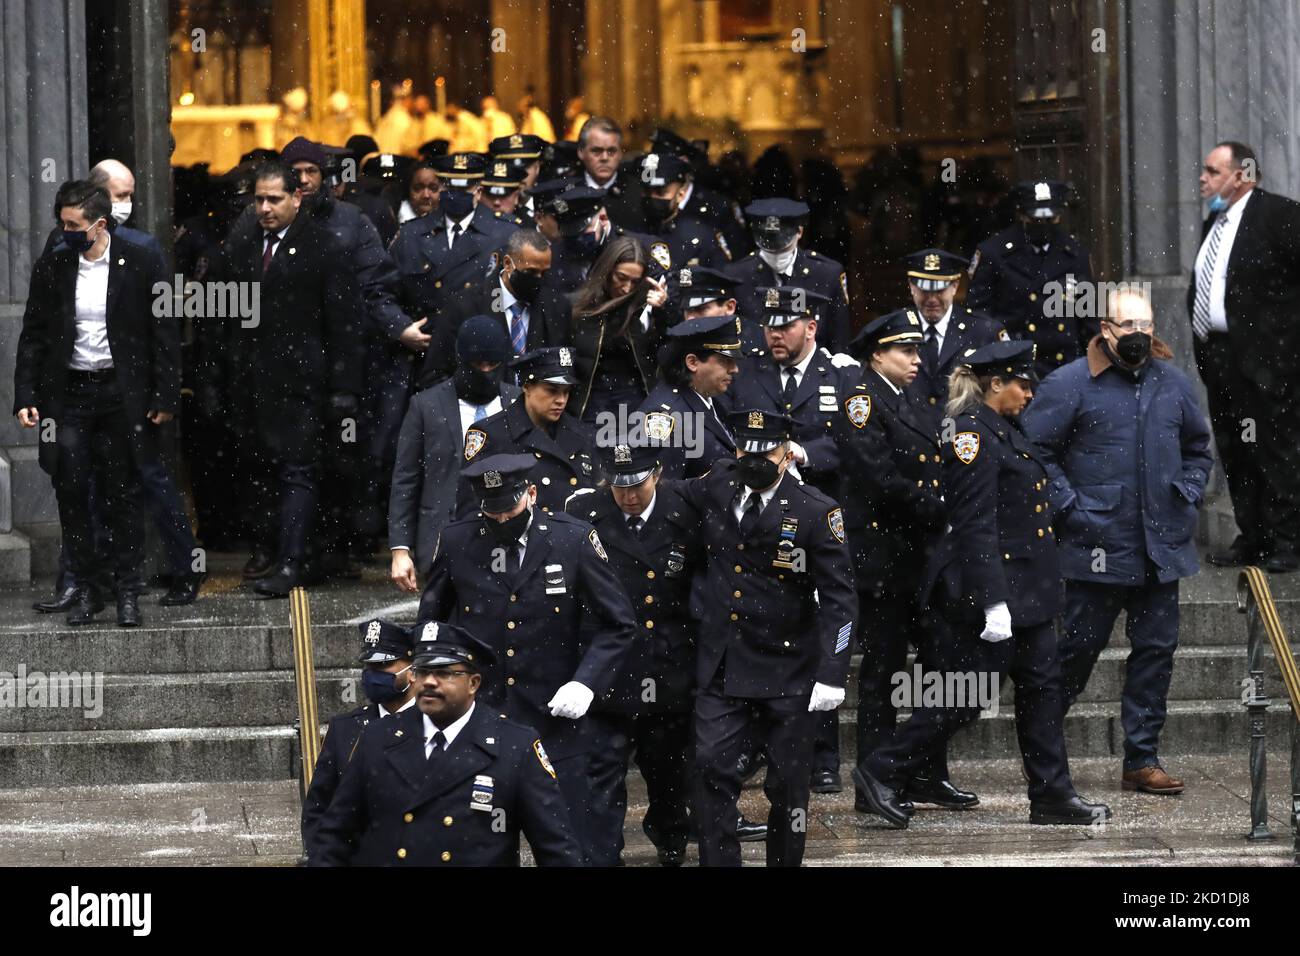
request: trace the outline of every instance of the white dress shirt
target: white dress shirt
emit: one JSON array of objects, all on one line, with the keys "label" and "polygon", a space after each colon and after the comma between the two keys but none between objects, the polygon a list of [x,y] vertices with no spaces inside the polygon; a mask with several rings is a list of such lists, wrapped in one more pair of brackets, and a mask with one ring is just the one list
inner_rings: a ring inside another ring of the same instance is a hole
[{"label": "white dress shirt", "polygon": [[432,740],[435,733],[440,730],[444,736],[446,741],[444,749],[449,750],[455,739],[467,724],[473,714],[476,703],[471,703],[470,707],[465,714],[445,728],[439,728],[435,725],[427,714],[422,715],[425,735],[425,742],[424,747],[427,760],[433,752]]},{"label": "white dress shirt", "polygon": [[591,176],[589,172],[584,172],[584,177],[586,186],[603,191],[609,189],[615,182],[617,178],[617,169],[614,174],[603,184],[597,183]]},{"label": "white dress shirt", "polygon": [[[733,514],[738,524],[748,507],[753,490],[744,485],[742,489],[743,493],[738,496],[738,500],[733,506]],[[780,478],[772,487],[760,493],[760,514],[766,511],[781,482]]]},{"label": "white dress shirt", "polygon": [[78,269],[75,290],[75,339],[69,367],[81,371],[101,370],[113,367],[113,360],[109,346],[106,326],[107,290],[110,267],[111,237],[99,259],[89,260],[83,255],[78,255]]},{"label": "white dress shirt", "polygon": [[[923,318],[923,333],[928,334],[928,328],[933,327],[936,331],[936,346],[938,354],[942,356],[943,346],[952,313],[952,307],[950,306],[941,319],[932,326],[927,320]],[[920,344],[924,347],[924,342]]]},{"label": "white dress shirt", "polygon": [[444,216],[447,239],[449,249],[453,247],[455,236],[454,230],[455,226],[459,225],[462,238],[468,231],[469,227],[474,215],[473,210],[472,212],[457,223],[448,217]]},{"label": "white dress shirt", "polygon": [[[458,398],[458,400],[462,438],[476,420],[476,409],[480,407]],[[488,417],[501,411],[503,407],[499,394],[489,402],[482,406],[485,413],[484,417]]]},{"label": "white dress shirt", "polygon": [[398,220],[399,224],[418,218],[418,215],[413,208],[408,200],[404,199],[399,207],[398,214]]},{"label": "white dress shirt", "polygon": [[388,717],[395,713],[403,712],[416,704],[417,698],[413,697],[395,711],[390,711],[381,703],[377,705],[379,712],[381,718]]},{"label": "white dress shirt", "polygon": [[[1225,220],[1220,237],[1211,280],[1209,307],[1210,330],[1216,332],[1228,332],[1228,324],[1225,309],[1226,274],[1233,243],[1245,208],[1253,191],[1252,189],[1220,214]],[[1195,264],[1195,274],[1199,283],[1201,269],[1208,251],[1209,241],[1217,224],[1217,219],[1199,249]]]}]

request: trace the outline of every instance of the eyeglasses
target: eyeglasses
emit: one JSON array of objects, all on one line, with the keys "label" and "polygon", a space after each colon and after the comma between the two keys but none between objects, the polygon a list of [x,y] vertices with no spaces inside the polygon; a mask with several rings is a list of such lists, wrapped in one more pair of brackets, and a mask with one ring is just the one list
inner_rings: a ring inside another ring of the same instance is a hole
[{"label": "eyeglasses", "polygon": [[1105,319],[1106,323],[1125,333],[1140,332],[1150,332],[1153,327],[1153,321],[1145,319],[1133,320],[1126,320],[1122,322],[1118,322],[1110,319]]},{"label": "eyeglasses", "polygon": [[410,671],[414,679],[423,680],[432,677],[439,682],[468,676],[470,672],[463,670],[455,670],[444,667],[427,667],[413,666]]}]

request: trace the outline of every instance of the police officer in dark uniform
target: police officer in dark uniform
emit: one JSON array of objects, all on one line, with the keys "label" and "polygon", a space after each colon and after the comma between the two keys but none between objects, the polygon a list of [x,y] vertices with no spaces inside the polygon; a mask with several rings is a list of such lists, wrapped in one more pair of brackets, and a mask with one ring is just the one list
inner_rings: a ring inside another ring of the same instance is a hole
[{"label": "police officer in dark uniform", "polygon": [[[605,208],[606,192],[584,186],[576,186],[555,195],[541,206],[541,212],[554,218],[561,240],[553,245],[553,263],[546,280],[567,295],[576,292],[585,280],[591,267],[612,236],[630,236],[641,242],[648,252],[656,240],[642,233],[631,232],[613,224]],[[667,267],[662,266],[663,253],[657,258],[652,257],[656,270],[647,270],[647,275],[657,279]]]},{"label": "police officer in dark uniform", "polygon": [[1089,253],[1079,240],[1059,228],[1060,218],[1067,202],[1068,184],[1057,181],[1022,182],[1015,189],[1020,221],[980,243],[970,264],[971,279],[965,303],[971,308],[988,314],[1004,326],[1012,338],[1033,341],[1037,347],[1035,367],[1040,377],[1086,353],[1087,343],[1100,332],[1100,306],[1079,309],[1091,313],[1085,317],[1076,317],[1075,302],[1082,286],[1093,282]]},{"label": "police officer in dark uniform", "polygon": [[735,315],[721,315],[684,320],[666,330],[668,341],[661,355],[660,368],[664,381],[651,392],[641,407],[645,436],[664,447],[662,462],[666,478],[690,478],[705,474],[717,459],[734,457],[736,444],[722,417],[727,411],[719,404],[737,371],[737,359],[740,349],[740,321]]},{"label": "police officer in dark uniform", "polygon": [[[908,397],[924,415],[936,434],[941,432],[948,391],[948,381],[954,366],[966,352],[994,341],[1008,339],[1005,330],[991,319],[955,302],[966,259],[943,250],[931,248],[910,254],[903,259],[907,269],[908,286],[915,313],[921,318],[923,338],[919,351],[922,362],[914,380],[906,390]],[[872,358],[869,353],[863,357],[864,364]]]},{"label": "police officer in dark uniform", "polygon": [[703,266],[689,266],[673,270],[669,275],[669,301],[667,309],[669,315],[690,319],[722,315],[735,316],[741,320],[741,354],[748,359],[761,359],[766,353],[766,342],[763,328],[758,315],[737,315],[736,282],[725,272]]},{"label": "police officer in dark uniform", "polygon": [[[538,506],[545,512],[562,512],[566,498],[580,488],[594,488],[600,478],[599,464],[594,456],[595,444],[592,428],[567,412],[568,400],[577,381],[572,350],[566,347],[549,347],[520,355],[508,364],[518,373],[523,394],[503,410],[480,421],[466,431],[464,453],[466,463],[491,455],[526,453],[535,457],[531,480],[538,485]],[[472,514],[477,505],[462,479],[458,508],[459,515]]]},{"label": "police officer in dark uniform", "polygon": [[[906,389],[920,370],[925,323],[914,309],[892,312],[870,323],[854,342],[868,360],[860,381],[843,399],[843,414],[835,421],[840,450],[842,485],[836,497],[844,503],[845,523],[853,558],[859,605],[858,643],[863,653],[858,683],[857,754],[869,754],[890,737],[896,727],[897,709],[892,702],[895,674],[907,674],[906,659],[909,641],[917,647],[916,665],[927,671],[941,669],[949,639],[943,620],[920,603],[920,588],[929,556],[946,525],[946,509],[943,503],[938,435],[925,416],[907,400]],[[902,800],[965,810],[978,804],[978,796],[950,784],[945,746],[937,746],[933,758],[906,784]],[[863,812],[870,810],[859,794],[854,807]]]},{"label": "police officer in dark uniform", "polygon": [[535,221],[536,209],[532,190],[538,183],[542,166],[542,153],[546,143],[537,135],[517,133],[496,138],[489,143],[489,161],[504,160],[519,164],[522,168],[521,199],[514,211],[519,218],[530,224]]},{"label": "police officer in dark uniform", "polygon": [[480,201],[503,220],[521,228],[535,228],[534,222],[519,215],[517,209],[521,196],[521,188],[524,177],[524,166],[514,161],[498,159],[490,159],[481,182],[482,192]]},{"label": "police officer in dark uniform", "polygon": [[941,446],[942,478],[949,528],[930,559],[923,596],[950,620],[953,645],[942,686],[955,689],[945,706],[918,706],[890,741],[860,758],[852,776],[867,804],[896,828],[907,828],[908,815],[900,803],[899,789],[915,776],[937,746],[997,699],[997,686],[971,701],[968,693],[984,674],[1010,675],[1015,683],[1016,724],[1030,800],[1031,824],[1094,824],[1111,817],[1105,804],[1085,802],[1076,792],[1070,777],[1064,739],[1064,704],[1054,619],[1064,606],[1056,543],[1052,528],[1047,471],[1038,451],[1014,420],[1032,397],[1034,344],[1027,342],[994,342],[970,353],[954,374],[949,407],[957,432]]},{"label": "police officer in dark uniform", "polygon": [[409,673],[413,656],[413,637],[408,629],[386,620],[374,619],[358,625],[362,636],[362,649],[358,659],[363,665],[361,687],[370,703],[329,719],[325,738],[314,768],[313,776],[302,806],[301,829],[305,856],[310,860],[316,828],[332,800],[344,771],[354,754],[363,729],[373,721],[388,717],[414,706],[417,687]]},{"label": "police officer in dark uniform", "polygon": [[643,186],[641,205],[652,241],[647,250],[660,267],[671,275],[673,269],[688,266],[722,267],[732,259],[720,230],[682,208],[680,202],[691,179],[689,163],[672,154],[648,153],[639,159],[636,172]]},{"label": "police officer in dark uniform", "polygon": [[653,152],[672,154],[686,161],[692,169],[692,178],[686,185],[679,203],[682,210],[719,230],[732,258],[744,254],[748,249],[749,243],[742,211],[733,198],[706,188],[701,182],[702,177],[710,171],[707,150],[671,130],[661,127],[654,130],[649,139]]},{"label": "police officer in dark uniform", "polygon": [[450,523],[444,530],[419,607],[417,622],[447,621],[467,628],[492,648],[499,665],[485,668],[484,701],[496,711],[538,730],[554,760],[573,824],[585,849],[588,793],[587,760],[592,742],[583,718],[595,697],[607,693],[636,636],[635,618],[627,596],[612,569],[598,533],[588,524],[562,512],[546,514],[537,507],[536,460],[529,454],[492,454],[464,468],[482,512]]},{"label": "police officer in dark uniform", "polygon": [[737,283],[738,312],[746,316],[756,316],[761,313],[763,299],[760,289],[775,286],[793,285],[817,292],[831,300],[831,306],[821,320],[817,343],[832,352],[841,351],[849,342],[851,326],[846,274],[841,264],[814,251],[802,249],[798,244],[811,209],[804,202],[783,198],[773,198],[753,201],[744,210],[757,250],[731,264],[725,270]]},{"label": "police officer in dark uniform", "polygon": [[581,866],[582,855],[554,768],[535,728],[499,715],[498,705],[487,697],[497,657],[492,647],[463,628],[431,621],[421,627],[411,672],[418,689],[417,705],[387,720],[373,721],[362,732],[352,760],[317,831],[317,847],[308,863],[319,866],[519,866],[519,835],[526,837],[538,866]]},{"label": "police officer in dark uniform", "polygon": [[842,702],[857,604],[841,510],[832,499],[789,475],[791,423],[789,417],[758,409],[743,409],[732,414],[728,424],[738,443],[741,456],[717,461],[708,475],[680,483],[683,499],[702,513],[708,595],[700,630],[695,713],[695,820],[700,836],[701,865],[740,865],[740,850],[735,831],[741,780],[737,761],[749,734],[769,755],[764,789],[770,803],[766,847],[769,866],[800,866],[806,837],[814,713],[835,709]]},{"label": "police officer in dark uniform", "polygon": [[695,673],[697,623],[690,617],[690,590],[704,553],[698,514],[673,490],[660,484],[659,449],[649,445],[620,443],[600,451],[610,487],[573,496],[565,507],[568,513],[590,523],[600,535],[614,571],[630,597],[637,616],[638,633],[612,690],[594,704],[588,718],[594,741],[589,772],[591,796],[592,865],[619,865],[627,800],[625,780],[633,754],[646,783],[649,805],[641,826],[656,847],[661,866],[681,866],[688,838],[690,724]]}]

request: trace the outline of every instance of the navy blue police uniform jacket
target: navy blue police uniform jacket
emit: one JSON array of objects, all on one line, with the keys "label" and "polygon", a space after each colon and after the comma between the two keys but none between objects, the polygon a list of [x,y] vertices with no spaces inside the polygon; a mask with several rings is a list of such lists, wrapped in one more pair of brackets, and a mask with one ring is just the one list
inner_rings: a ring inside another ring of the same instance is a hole
[{"label": "navy blue police uniform jacket", "polygon": [[669,479],[693,478],[707,473],[717,459],[735,457],[735,440],[721,420],[727,414],[725,404],[719,402],[720,396],[714,398],[714,413],[690,386],[676,386],[660,382],[640,406],[640,412],[645,416],[644,427],[649,437],[667,444],[662,457],[663,477]]},{"label": "navy blue police uniform jacket", "polygon": [[552,765],[535,729],[500,717],[480,699],[466,723],[445,751],[426,759],[423,716],[417,706],[366,727],[335,796],[318,827],[318,848],[308,862],[315,866],[519,866],[519,834],[525,835],[539,866],[581,866],[582,857]]},{"label": "navy blue police uniform jacket", "polygon": [[321,818],[331,802],[343,773],[355,752],[362,730],[371,722],[381,719],[377,704],[368,704],[331,718],[313,771],[312,780],[303,802],[301,813],[301,830],[305,854],[311,858],[315,830]]}]

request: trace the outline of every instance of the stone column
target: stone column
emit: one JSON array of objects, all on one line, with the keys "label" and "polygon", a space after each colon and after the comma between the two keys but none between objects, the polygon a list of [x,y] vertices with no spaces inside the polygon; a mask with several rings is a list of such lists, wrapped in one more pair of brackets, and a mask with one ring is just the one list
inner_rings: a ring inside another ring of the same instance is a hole
[{"label": "stone column", "polygon": [[[550,114],[551,85],[548,64],[549,12],[547,4],[529,0],[492,0],[489,27],[489,37],[498,28],[504,30],[505,51],[489,53],[491,91],[497,96],[501,110],[513,114],[519,101],[529,86],[533,86],[535,102]],[[563,137],[563,118],[551,116],[557,137]]]}]

